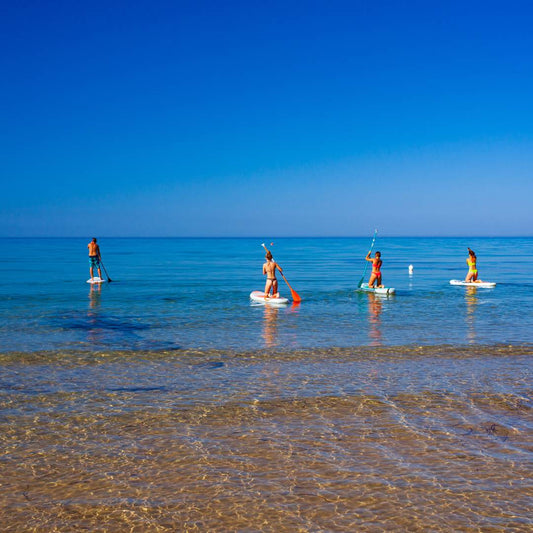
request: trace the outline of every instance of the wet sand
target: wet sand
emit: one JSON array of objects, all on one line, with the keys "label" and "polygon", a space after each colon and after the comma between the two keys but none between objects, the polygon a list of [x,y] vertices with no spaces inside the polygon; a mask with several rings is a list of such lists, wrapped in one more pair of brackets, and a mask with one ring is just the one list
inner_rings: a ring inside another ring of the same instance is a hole
[{"label": "wet sand", "polygon": [[357,348],[268,353],[187,352],[142,354],[118,352],[103,354],[12,354],[2,356],[0,419],[2,478],[0,492],[0,517],[4,531],[380,531],[530,531],[533,526],[530,512],[533,501],[533,422],[529,347],[435,347]]}]

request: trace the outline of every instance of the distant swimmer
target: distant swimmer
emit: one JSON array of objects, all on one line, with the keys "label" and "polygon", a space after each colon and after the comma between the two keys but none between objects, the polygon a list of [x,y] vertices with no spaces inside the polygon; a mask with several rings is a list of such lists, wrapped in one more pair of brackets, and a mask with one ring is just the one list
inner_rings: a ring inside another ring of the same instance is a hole
[{"label": "distant swimmer", "polygon": [[271,291],[272,291],[272,298],[279,298],[278,285],[278,281],[276,277],[276,268],[282,274],[282,270],[280,267],[273,259],[273,257],[270,251],[267,251],[266,256],[265,254],[266,261],[263,265],[263,275],[267,276],[265,287],[265,298],[268,298]]},{"label": "distant swimmer", "polygon": [[368,284],[368,287],[374,288],[374,283],[377,283],[377,288],[382,288],[383,286],[381,268],[382,265],[381,254],[379,251],[375,252],[374,258],[371,258],[371,251],[369,251],[365,259],[372,263],[372,270]]},{"label": "distant swimmer", "polygon": [[91,242],[88,244],[89,254],[90,275],[91,281],[94,276],[94,267],[98,268],[97,269],[99,278],[102,278],[100,263],[101,265],[101,258],[99,246],[97,243],[97,239],[93,238]]},{"label": "distant swimmer", "polygon": [[481,280],[478,280],[477,259],[475,252],[469,248],[468,249],[469,257],[465,260],[469,268],[468,272],[465,279],[465,282],[481,282]]}]

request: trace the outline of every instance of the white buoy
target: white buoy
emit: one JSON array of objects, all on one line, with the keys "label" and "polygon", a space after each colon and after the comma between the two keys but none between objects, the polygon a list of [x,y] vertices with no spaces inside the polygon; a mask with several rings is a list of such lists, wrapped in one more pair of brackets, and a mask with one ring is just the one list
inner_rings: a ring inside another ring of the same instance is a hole
[{"label": "white buoy", "polygon": [[409,274],[412,274],[414,269],[413,265],[411,263],[408,268],[409,272]]}]

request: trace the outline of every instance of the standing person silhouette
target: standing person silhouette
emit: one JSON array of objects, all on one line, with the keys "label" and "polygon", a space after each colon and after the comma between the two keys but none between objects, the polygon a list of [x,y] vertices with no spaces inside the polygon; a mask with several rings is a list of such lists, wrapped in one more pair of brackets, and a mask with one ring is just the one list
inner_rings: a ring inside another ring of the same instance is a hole
[{"label": "standing person silhouette", "polygon": [[101,262],[101,258],[99,245],[97,243],[97,239],[93,238],[91,242],[88,244],[89,254],[90,276],[92,282],[94,275],[94,268],[97,268],[98,275],[100,279],[102,279],[101,268],[100,266]]}]

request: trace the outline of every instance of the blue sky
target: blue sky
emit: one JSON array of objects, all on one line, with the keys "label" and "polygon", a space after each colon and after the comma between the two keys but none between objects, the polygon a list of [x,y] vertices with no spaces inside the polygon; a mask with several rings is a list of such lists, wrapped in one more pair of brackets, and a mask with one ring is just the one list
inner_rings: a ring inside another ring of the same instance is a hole
[{"label": "blue sky", "polygon": [[376,226],[382,235],[533,235],[533,57],[532,6],[529,2],[325,1],[290,2],[264,1],[233,2],[177,1],[72,3],[25,0],[5,4],[0,21],[2,83],[0,87],[0,170],[3,182],[0,236],[371,236]]}]

